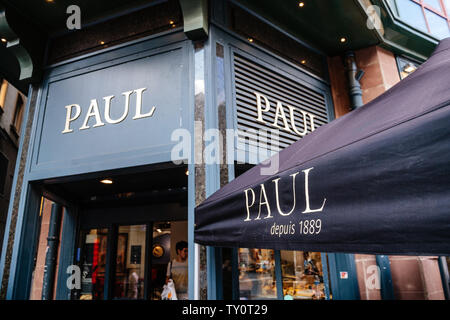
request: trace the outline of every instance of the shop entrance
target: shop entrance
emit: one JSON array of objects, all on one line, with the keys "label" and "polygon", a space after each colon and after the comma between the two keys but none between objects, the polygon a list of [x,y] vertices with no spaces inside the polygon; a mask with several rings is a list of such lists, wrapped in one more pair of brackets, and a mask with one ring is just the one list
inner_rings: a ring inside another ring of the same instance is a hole
[{"label": "shop entrance", "polygon": [[[80,287],[71,290],[71,300],[134,300],[138,299],[151,300],[160,300],[163,287],[169,274],[173,276],[173,268],[177,265],[177,272],[185,272],[185,277],[180,279],[176,285],[177,295],[182,299],[187,297],[188,280],[187,259],[188,226],[187,219],[187,185],[188,173],[186,167],[169,165],[165,166],[160,165],[156,168],[147,168],[124,174],[117,172],[105,173],[92,178],[62,183],[47,183],[45,187],[50,193],[76,204],[78,214],[74,244],[73,265],[78,266],[81,274]],[[177,257],[178,247],[185,250],[183,257]],[[66,285],[58,282],[57,286]]]},{"label": "shop entrance", "polygon": [[[161,293],[170,267],[172,242],[181,243],[186,240],[174,241],[174,238],[184,238],[183,231],[186,227],[186,221],[161,221],[142,224],[120,225],[115,223],[108,228],[89,228],[80,230],[77,263],[81,270],[81,289],[73,291],[73,299],[86,300],[122,299],[131,300],[141,299],[161,300]],[[185,283],[177,283],[177,290],[180,297],[187,294],[187,261],[185,262],[186,274]]]}]

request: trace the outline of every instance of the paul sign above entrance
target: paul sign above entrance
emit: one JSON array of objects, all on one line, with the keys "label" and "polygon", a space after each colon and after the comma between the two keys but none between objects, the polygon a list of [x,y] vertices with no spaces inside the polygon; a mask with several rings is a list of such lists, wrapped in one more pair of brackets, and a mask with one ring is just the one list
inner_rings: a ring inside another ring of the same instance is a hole
[{"label": "paul sign above entrance", "polygon": [[[146,88],[141,88],[135,90],[127,91],[122,93],[125,97],[124,111],[120,117],[116,119],[112,119],[110,114],[111,102],[115,96],[113,95],[103,97],[105,107],[104,108],[104,118],[107,123],[112,124],[116,124],[121,122],[127,118],[129,111],[130,97],[134,92],[136,95],[136,99],[135,114],[133,120],[150,117],[152,117],[155,111],[156,107],[153,105],[148,113],[142,113],[142,95]],[[91,127],[100,127],[106,125],[103,121],[99,109],[97,99],[92,99],[82,125],[79,129],[80,130],[90,129],[88,122],[92,116],[94,118],[96,123]],[[66,115],[65,127],[62,133],[69,133],[74,131],[70,127],[71,122],[79,118],[82,112],[82,108],[77,104],[66,105],[65,108],[67,112]],[[72,116],[72,110],[76,111]]]},{"label": "paul sign above entrance", "polygon": [[171,160],[171,151],[176,142],[171,139],[172,133],[178,129],[190,130],[192,113],[190,109],[193,103],[193,96],[188,85],[190,74],[187,44],[182,42],[162,48],[142,49],[151,45],[150,41],[144,44],[140,43],[133,47],[125,47],[118,51],[109,52],[68,65],[62,65],[51,70],[50,75],[46,80],[39,109],[39,118],[35,135],[36,139],[31,170],[37,178],[58,175],[74,174],[137,166],[158,162],[166,162]]}]

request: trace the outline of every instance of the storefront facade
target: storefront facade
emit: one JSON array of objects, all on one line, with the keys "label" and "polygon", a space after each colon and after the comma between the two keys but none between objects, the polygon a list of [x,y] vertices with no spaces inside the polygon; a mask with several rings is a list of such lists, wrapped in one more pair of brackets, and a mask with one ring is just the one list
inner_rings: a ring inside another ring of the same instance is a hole
[{"label": "storefront facade", "polygon": [[[142,7],[129,9],[79,30],[52,37],[47,46],[46,60],[42,78],[30,84],[19,153],[22,159],[16,169],[14,187],[17,193],[10,205],[1,262],[2,297],[8,299],[159,299],[171,261],[177,257],[176,243],[187,241],[187,298],[193,299],[401,299],[401,281],[396,272],[406,264],[397,257],[243,248],[204,247],[194,243],[194,208],[210,195],[250,167],[352,109],[354,93],[348,86],[359,85],[357,92],[365,103],[400,80],[395,52],[379,46],[380,40],[367,28],[360,37],[343,36],[332,41],[306,41],[260,13],[251,1],[156,1]],[[445,264],[432,257],[416,265],[428,278],[414,293],[430,299],[444,297],[445,285],[440,275],[445,273]],[[351,49],[359,68],[366,72],[360,83],[349,83],[346,75],[351,67],[343,58]],[[429,53],[430,42],[424,44],[413,58],[416,62]],[[436,282],[442,287],[432,291],[425,288]],[[318,14],[333,15],[329,11],[315,7]],[[48,256],[47,246],[55,248],[53,258]],[[77,269],[82,273],[77,287]],[[365,8],[358,5],[353,14]]]}]

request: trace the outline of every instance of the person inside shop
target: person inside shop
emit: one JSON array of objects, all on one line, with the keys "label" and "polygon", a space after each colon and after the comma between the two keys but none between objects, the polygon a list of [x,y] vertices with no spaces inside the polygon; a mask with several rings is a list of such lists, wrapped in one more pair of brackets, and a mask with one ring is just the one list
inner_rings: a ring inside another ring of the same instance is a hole
[{"label": "person inside shop", "polygon": [[303,254],[304,258],[304,274],[307,275],[312,275],[317,276],[320,280],[322,283],[322,277],[320,274],[320,272],[316,262],[313,258],[312,260],[311,254],[309,252],[305,251]]},{"label": "person inside shop", "polygon": [[130,299],[138,299],[138,295],[139,277],[136,271],[138,270],[136,269],[132,269],[131,268],[130,273],[128,280],[128,292],[127,297]]},{"label": "person inside shop", "polygon": [[176,293],[178,300],[188,300],[188,244],[186,241],[180,241],[176,243],[176,249],[177,257],[168,264],[166,276],[166,285],[170,279],[172,279],[175,285]]}]

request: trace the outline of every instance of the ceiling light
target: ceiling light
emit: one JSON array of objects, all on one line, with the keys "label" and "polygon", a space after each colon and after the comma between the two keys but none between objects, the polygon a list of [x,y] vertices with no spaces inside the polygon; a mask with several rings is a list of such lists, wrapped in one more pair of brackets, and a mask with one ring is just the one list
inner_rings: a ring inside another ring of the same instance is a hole
[{"label": "ceiling light", "polygon": [[3,38],[1,38],[1,42],[6,43],[7,41],[7,39]]},{"label": "ceiling light", "polygon": [[169,20],[169,24],[173,25],[174,23],[174,21],[173,20]]},{"label": "ceiling light", "polygon": [[46,3],[54,3],[54,0],[45,0]]},{"label": "ceiling light", "polygon": [[253,38],[248,38],[248,41],[251,43],[253,43],[254,39],[253,41]]},{"label": "ceiling light", "polygon": [[342,37],[340,40],[341,43],[344,43],[348,40],[344,37]]},{"label": "ceiling light", "polygon": [[303,64],[306,64],[307,61],[305,60],[301,60],[302,65]]},{"label": "ceiling light", "polygon": [[113,181],[110,179],[104,179],[99,181],[102,183],[105,184],[113,184]]},{"label": "ceiling light", "polygon": [[304,7],[305,3],[303,2],[299,2],[298,6],[300,7]]},{"label": "ceiling light", "polygon": [[103,41],[98,42],[101,44],[99,45],[104,45],[106,43]]}]

